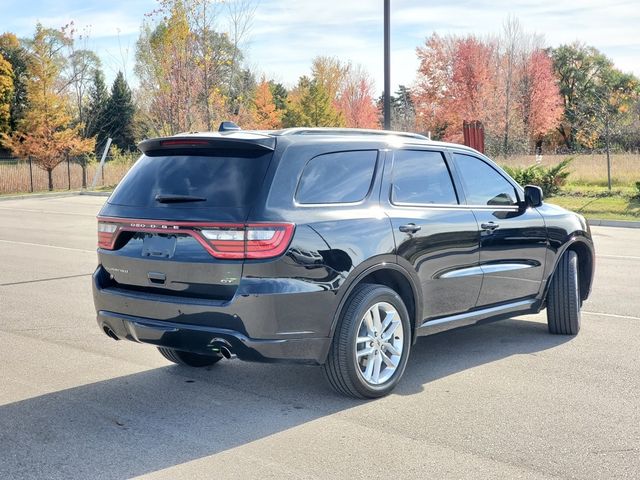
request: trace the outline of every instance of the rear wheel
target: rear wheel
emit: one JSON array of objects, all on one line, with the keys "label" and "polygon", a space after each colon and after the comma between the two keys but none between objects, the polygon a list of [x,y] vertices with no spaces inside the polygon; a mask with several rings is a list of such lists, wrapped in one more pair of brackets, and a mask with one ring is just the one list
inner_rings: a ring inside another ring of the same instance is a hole
[{"label": "rear wheel", "polygon": [[570,335],[575,335],[579,332],[581,320],[580,308],[581,304],[578,275],[578,261],[577,254],[573,251],[567,251],[561,258],[557,266],[552,279],[547,296],[547,315],[549,332],[553,334]]},{"label": "rear wheel", "polygon": [[168,360],[174,363],[185,366],[194,367],[203,367],[213,365],[219,361],[224,357],[217,355],[204,355],[162,347],[158,347],[159,352]]},{"label": "rear wheel", "polygon": [[377,398],[389,394],[398,383],[405,369],[409,354],[411,339],[411,327],[407,310],[402,300],[396,292],[385,286],[366,284],[356,288],[347,301],[336,329],[327,360],[323,367],[324,374],[332,387],[341,394],[358,398]]}]

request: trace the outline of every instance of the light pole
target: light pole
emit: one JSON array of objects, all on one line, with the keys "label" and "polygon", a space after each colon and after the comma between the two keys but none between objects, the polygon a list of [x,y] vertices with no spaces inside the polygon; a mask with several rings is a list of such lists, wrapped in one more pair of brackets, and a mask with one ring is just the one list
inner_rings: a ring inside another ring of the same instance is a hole
[{"label": "light pole", "polygon": [[384,126],[384,130],[390,130],[391,126],[391,116],[390,93],[390,0],[384,0],[384,93],[383,104]]}]

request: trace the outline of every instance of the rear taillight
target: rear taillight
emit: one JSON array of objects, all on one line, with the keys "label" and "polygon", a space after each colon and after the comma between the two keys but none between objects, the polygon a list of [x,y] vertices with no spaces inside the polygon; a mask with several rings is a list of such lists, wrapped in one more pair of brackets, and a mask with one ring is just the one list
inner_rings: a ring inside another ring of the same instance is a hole
[{"label": "rear taillight", "polygon": [[116,223],[98,221],[98,247],[106,249],[113,249],[114,242],[118,228],[118,224]]},{"label": "rear taillight", "polygon": [[207,240],[211,247],[213,255],[219,258],[236,259],[260,259],[271,258],[281,255],[287,248],[292,237],[293,229],[293,224],[248,224],[243,227],[232,227],[218,226],[201,230],[202,235]]},{"label": "rear taillight", "polygon": [[144,232],[166,234],[179,234],[192,236],[214,257],[224,259],[264,259],[276,257],[284,253],[290,243],[295,225],[287,223],[216,224],[204,224],[193,222],[175,222],[123,219],[100,217],[98,223],[98,248],[113,250],[120,232]]}]

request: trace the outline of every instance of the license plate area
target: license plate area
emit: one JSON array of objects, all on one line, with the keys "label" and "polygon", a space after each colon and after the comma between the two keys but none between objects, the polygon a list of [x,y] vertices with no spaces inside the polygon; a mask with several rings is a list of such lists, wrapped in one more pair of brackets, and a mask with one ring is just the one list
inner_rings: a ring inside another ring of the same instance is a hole
[{"label": "license plate area", "polygon": [[169,259],[173,257],[175,252],[177,240],[175,236],[152,234],[146,234],[143,240],[142,252],[141,253],[142,257],[149,257]]}]

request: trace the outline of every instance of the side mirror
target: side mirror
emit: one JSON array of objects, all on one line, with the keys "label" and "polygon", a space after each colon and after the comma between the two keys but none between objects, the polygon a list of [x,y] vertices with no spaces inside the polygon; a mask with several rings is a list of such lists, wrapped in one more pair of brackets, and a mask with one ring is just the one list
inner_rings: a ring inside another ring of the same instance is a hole
[{"label": "side mirror", "polygon": [[526,208],[533,207],[538,207],[542,205],[543,197],[543,193],[541,188],[537,186],[531,185],[526,185],[524,188],[525,206]]}]

